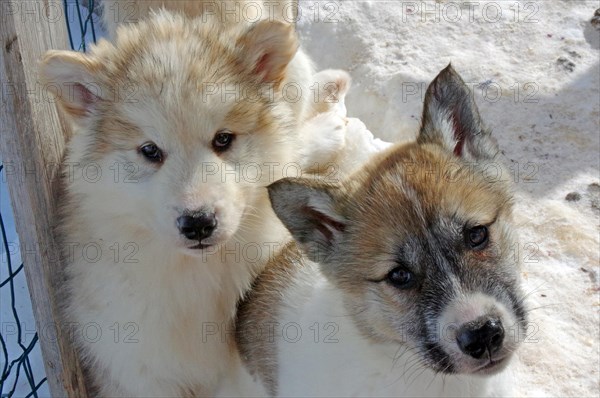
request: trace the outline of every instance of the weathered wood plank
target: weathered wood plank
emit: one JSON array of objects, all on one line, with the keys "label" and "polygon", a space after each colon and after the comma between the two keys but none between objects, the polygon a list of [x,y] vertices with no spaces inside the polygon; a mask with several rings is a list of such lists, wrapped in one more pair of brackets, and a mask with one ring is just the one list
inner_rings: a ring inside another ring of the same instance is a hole
[{"label": "weathered wood plank", "polygon": [[50,390],[54,396],[87,397],[82,371],[67,333],[58,333],[58,299],[61,286],[61,280],[59,248],[52,233],[52,225],[57,197],[57,178],[63,153],[67,128],[38,78],[38,61],[48,49],[68,49],[68,43],[64,14],[61,0],[20,0],[14,1],[0,0],[0,79],[2,101],[0,105],[0,148],[8,182],[23,259]]}]

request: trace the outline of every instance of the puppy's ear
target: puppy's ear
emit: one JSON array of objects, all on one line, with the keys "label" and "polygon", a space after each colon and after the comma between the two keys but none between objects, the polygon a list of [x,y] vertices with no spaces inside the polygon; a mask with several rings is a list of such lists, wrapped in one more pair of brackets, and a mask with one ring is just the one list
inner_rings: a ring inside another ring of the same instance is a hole
[{"label": "puppy's ear", "polygon": [[40,66],[40,74],[46,88],[53,94],[63,110],[75,123],[82,123],[93,114],[98,104],[106,95],[94,77],[100,66],[86,55],[70,51],[53,51],[46,52]]},{"label": "puppy's ear", "polygon": [[470,91],[456,71],[449,65],[441,71],[428,88],[425,96],[421,127],[418,139],[418,143],[436,143],[453,152],[456,156],[471,160],[488,159],[493,159],[499,151],[496,140],[492,137],[490,131],[485,129],[481,121],[479,113]]},{"label": "puppy's ear", "polygon": [[318,85],[319,89],[318,98],[314,101],[313,106],[316,113],[324,113],[336,108],[337,106],[341,110],[345,109],[345,105],[344,103],[345,97],[351,86],[352,79],[348,73],[342,70],[327,69],[319,72],[314,75],[314,83]]},{"label": "puppy's ear", "polygon": [[283,80],[287,66],[294,57],[298,49],[299,45],[293,26],[287,23],[278,21],[262,21],[253,25],[238,42],[238,45],[241,49],[241,56],[244,62],[262,82],[272,82],[277,85]]},{"label": "puppy's ear", "polygon": [[325,259],[333,250],[340,239],[346,227],[346,221],[336,208],[336,187],[306,179],[300,178],[296,179],[286,178],[271,184],[268,189],[272,206],[276,214],[291,233],[298,244],[312,261],[319,262]]}]

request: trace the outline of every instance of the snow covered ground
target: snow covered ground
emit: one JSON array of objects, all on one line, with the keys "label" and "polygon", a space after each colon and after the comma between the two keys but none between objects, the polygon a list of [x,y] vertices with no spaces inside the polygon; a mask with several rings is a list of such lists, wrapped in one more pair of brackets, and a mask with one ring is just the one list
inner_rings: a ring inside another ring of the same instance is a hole
[{"label": "snow covered ground", "polygon": [[[589,22],[599,5],[599,1],[429,1],[337,1],[301,0],[302,12],[299,29],[304,47],[320,68],[340,68],[351,72],[354,84],[347,98],[348,116],[360,118],[377,137],[390,141],[412,139],[416,133],[426,84],[450,62],[472,87],[483,118],[493,130],[511,168],[517,194],[517,218],[520,229],[520,242],[514,253],[523,261],[523,276],[534,326],[519,355],[518,396],[600,396],[600,112],[600,33]],[[7,215],[8,191],[0,182],[0,203],[3,215]],[[21,279],[18,292],[21,305],[27,307],[26,287]],[[2,291],[2,325],[9,316],[6,296]],[[6,276],[5,264],[0,264],[0,281]],[[11,231],[9,241],[16,242],[16,235]],[[33,325],[31,315],[25,315],[26,321]]]}]

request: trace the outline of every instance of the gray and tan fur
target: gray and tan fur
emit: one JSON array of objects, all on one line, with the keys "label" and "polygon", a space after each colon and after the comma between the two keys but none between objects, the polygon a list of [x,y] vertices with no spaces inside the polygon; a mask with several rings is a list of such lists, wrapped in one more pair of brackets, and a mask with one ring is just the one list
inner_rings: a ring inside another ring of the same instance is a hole
[{"label": "gray and tan fur", "polygon": [[[523,338],[526,322],[518,261],[510,250],[516,239],[512,217],[512,193],[507,171],[502,165],[496,141],[482,123],[472,96],[457,73],[449,66],[435,78],[426,93],[421,130],[415,143],[399,144],[382,153],[341,184],[332,185],[317,179],[283,179],[268,187],[273,208],[296,240],[264,270],[238,310],[237,341],[248,371],[274,396],[480,396],[510,394],[501,390],[511,383],[498,380],[511,374],[503,371]],[[491,168],[504,171],[502,179],[489,172]],[[303,336],[296,340],[298,326]]]}]

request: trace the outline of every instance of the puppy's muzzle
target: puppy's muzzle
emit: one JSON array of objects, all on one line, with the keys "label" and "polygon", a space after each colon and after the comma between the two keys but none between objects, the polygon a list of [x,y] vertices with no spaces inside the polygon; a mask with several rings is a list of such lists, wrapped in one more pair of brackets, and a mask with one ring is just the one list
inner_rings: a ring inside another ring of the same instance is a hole
[{"label": "puppy's muzzle", "polygon": [[483,317],[471,322],[463,324],[459,329],[456,337],[458,345],[462,352],[476,359],[481,359],[487,351],[490,358],[501,349],[504,339],[505,332],[500,320],[491,318]]},{"label": "puppy's muzzle", "polygon": [[214,213],[200,212],[193,212],[185,214],[177,219],[177,228],[184,237],[190,240],[197,241],[201,244],[202,240],[209,238],[213,233],[217,227],[218,223],[217,219]]}]

